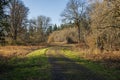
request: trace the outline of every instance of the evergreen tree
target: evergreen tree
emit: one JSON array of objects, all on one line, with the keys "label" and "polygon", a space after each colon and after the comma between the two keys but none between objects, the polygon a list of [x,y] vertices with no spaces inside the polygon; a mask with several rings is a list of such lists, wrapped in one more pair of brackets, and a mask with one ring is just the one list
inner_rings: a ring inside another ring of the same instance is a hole
[{"label": "evergreen tree", "polygon": [[7,35],[6,29],[7,30],[6,28],[7,26],[6,20],[7,16],[4,11],[5,11],[5,7],[8,3],[10,1],[4,0],[0,0],[0,43],[4,44],[5,42],[5,35]]},{"label": "evergreen tree", "polygon": [[53,30],[54,31],[56,31],[58,28],[56,24],[55,23]]}]

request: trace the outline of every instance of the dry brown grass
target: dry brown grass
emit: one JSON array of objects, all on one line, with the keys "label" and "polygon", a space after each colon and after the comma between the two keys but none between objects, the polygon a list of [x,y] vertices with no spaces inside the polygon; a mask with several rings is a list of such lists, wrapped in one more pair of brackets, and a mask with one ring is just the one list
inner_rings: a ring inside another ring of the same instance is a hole
[{"label": "dry brown grass", "polygon": [[86,56],[86,58],[90,58],[89,59],[97,61],[102,63],[105,67],[109,68],[113,68],[120,69],[120,51],[116,51],[108,52],[104,51],[103,53],[95,54],[91,54],[90,56],[90,54]]},{"label": "dry brown grass", "polygon": [[101,51],[98,49],[93,49],[92,51],[89,49],[80,48],[82,47],[81,45],[79,49],[78,46],[77,46],[72,49],[78,52],[77,54],[79,55],[79,56],[92,61],[98,62],[102,64],[106,67],[109,68],[113,68],[120,69],[120,51],[107,51],[103,50],[105,51]]},{"label": "dry brown grass", "polygon": [[0,57],[9,58],[17,56],[24,56],[30,52],[37,49],[43,48],[45,46],[3,46],[5,47],[0,47]]}]

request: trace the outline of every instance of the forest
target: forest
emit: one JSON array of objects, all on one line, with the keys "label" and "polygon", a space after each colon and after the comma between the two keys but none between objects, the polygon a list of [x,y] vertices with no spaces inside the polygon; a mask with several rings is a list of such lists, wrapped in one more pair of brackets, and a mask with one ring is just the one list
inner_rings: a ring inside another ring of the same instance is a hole
[{"label": "forest", "polygon": [[119,77],[120,71],[120,0],[69,0],[64,9],[60,14],[62,24],[59,25],[51,23],[52,17],[44,15],[40,15],[35,18],[28,19],[30,8],[26,6],[22,0],[0,0],[0,80],[120,80],[120,75]]}]

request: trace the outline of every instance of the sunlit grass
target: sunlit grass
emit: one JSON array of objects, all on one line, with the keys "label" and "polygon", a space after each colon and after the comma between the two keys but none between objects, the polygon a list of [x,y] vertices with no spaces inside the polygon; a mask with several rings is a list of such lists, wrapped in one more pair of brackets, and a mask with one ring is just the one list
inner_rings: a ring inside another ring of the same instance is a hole
[{"label": "sunlit grass", "polygon": [[118,71],[114,69],[110,69],[105,67],[101,64],[97,62],[95,62],[88,60],[82,58],[82,56],[80,56],[80,52],[78,56],[78,53],[74,52],[70,50],[67,50],[63,49],[62,51],[64,55],[72,60],[76,61],[77,64],[80,64],[94,72],[100,75],[105,77],[106,79],[111,80],[119,80],[120,78],[119,73],[120,75],[120,71]]},{"label": "sunlit grass", "polygon": [[50,67],[50,63],[49,65],[48,60],[45,54],[47,50],[48,49],[39,49],[41,50],[37,50],[33,52],[32,52],[24,57],[18,56],[19,57],[15,57],[11,59],[5,64],[2,65],[5,66],[1,68],[3,68],[2,74],[0,76],[0,80],[50,80],[51,78]]}]

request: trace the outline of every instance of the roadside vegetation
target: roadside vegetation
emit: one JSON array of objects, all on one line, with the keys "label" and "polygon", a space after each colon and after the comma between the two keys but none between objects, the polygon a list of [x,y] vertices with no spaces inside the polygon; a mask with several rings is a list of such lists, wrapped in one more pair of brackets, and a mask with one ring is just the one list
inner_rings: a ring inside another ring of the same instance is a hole
[{"label": "roadside vegetation", "polygon": [[72,60],[76,62],[76,64],[78,64],[82,65],[87,68],[93,71],[93,72],[98,74],[104,77],[108,80],[119,80],[120,78],[119,73],[120,75],[120,73],[119,69],[114,68],[116,67],[112,68],[109,68],[112,66],[108,67],[107,67],[103,64],[101,63],[103,62],[97,61],[93,61],[93,59],[91,60],[85,57],[84,54],[84,53],[72,51],[71,50],[63,49],[62,51],[65,56],[66,57],[67,57]]},{"label": "roadside vegetation", "polygon": [[6,60],[7,61],[3,60],[5,61],[0,60],[0,66],[1,64],[0,69],[1,69],[0,72],[0,80],[51,80],[50,64],[48,63],[48,59],[45,55],[45,54],[47,50],[47,48],[43,49],[40,49],[32,52],[28,54],[23,56],[23,55],[16,56]]}]

